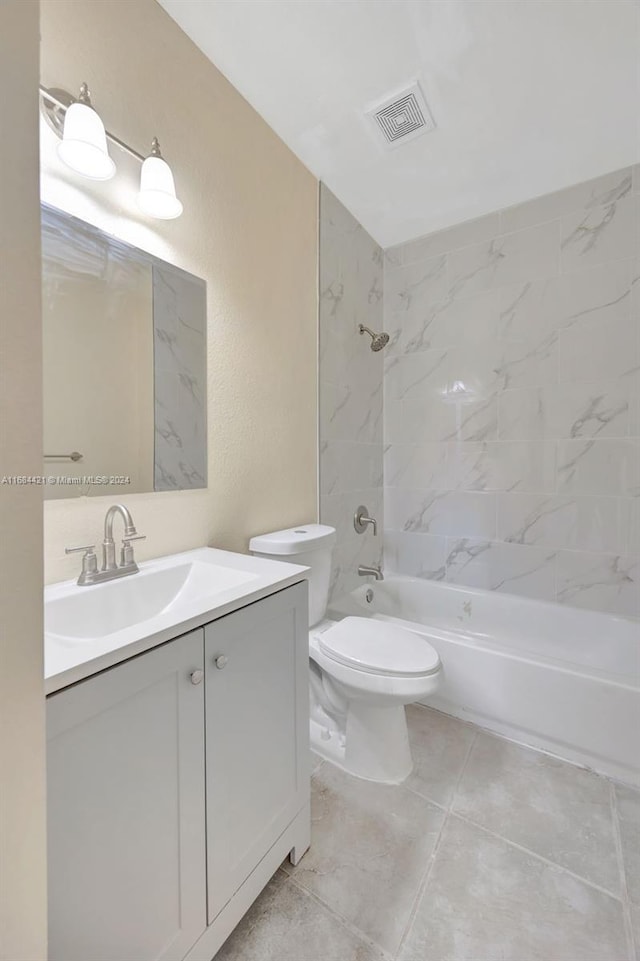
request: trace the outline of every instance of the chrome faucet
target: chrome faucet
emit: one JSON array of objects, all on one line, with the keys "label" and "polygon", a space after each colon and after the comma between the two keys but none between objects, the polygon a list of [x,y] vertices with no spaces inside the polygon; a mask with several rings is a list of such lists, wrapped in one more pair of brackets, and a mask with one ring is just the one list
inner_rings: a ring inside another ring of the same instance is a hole
[{"label": "chrome faucet", "polygon": [[138,535],[131,515],[128,509],[122,504],[115,504],[110,507],[106,513],[104,525],[103,557],[102,571],[113,571],[119,569],[115,559],[115,544],[113,538],[113,524],[116,514],[121,514],[125,527],[121,557],[120,568],[132,564],[136,572],[138,568],[133,557],[133,550],[130,546],[130,540],[144,539],[144,535]]},{"label": "chrome faucet", "polygon": [[359,576],[367,576],[371,575],[377,580],[383,580],[384,576],[380,566],[368,566],[360,565],[357,572]]},{"label": "chrome faucet", "polygon": [[[139,570],[134,557],[134,551],[130,541],[144,539],[146,535],[139,535],[129,511],[124,505],[117,504],[110,507],[106,513],[104,527],[104,538],[102,546],[102,569],[97,569],[97,558],[94,550],[95,544],[65,549],[66,554],[84,551],[82,562],[82,570],[77,582],[80,587],[103,582],[135,573]],[[113,537],[113,523],[117,513],[122,517],[124,524],[124,535],[120,555],[120,563],[116,564],[115,543]]]}]

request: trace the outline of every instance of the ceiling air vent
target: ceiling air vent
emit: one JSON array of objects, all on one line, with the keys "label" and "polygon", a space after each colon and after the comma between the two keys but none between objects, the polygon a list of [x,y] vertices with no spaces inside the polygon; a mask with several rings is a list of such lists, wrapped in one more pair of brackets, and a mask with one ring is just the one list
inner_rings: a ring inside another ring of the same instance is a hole
[{"label": "ceiling air vent", "polygon": [[435,124],[423,94],[417,82],[404,90],[386,98],[367,110],[366,114],[371,120],[379,135],[381,135],[386,146],[394,147],[413,139],[435,128]]}]

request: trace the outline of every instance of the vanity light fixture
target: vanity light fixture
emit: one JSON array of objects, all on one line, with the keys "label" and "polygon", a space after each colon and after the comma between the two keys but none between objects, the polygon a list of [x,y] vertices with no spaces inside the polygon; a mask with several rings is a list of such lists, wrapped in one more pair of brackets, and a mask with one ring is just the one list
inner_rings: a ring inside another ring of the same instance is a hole
[{"label": "vanity light fixture", "polygon": [[154,137],[152,142],[151,153],[142,164],[140,180],[140,189],[137,199],[138,205],[143,212],[160,219],[174,219],[180,216],[183,210],[183,205],[176,196],[174,180],[171,169],[161,154],[158,138]]},{"label": "vanity light fixture", "polygon": [[116,167],[108,152],[107,140],[111,142],[141,163],[140,189],[137,200],[139,208],[150,217],[161,219],[176,219],[183,211],[183,206],[176,196],[174,178],[170,167],[161,155],[158,139],[153,137],[151,153],[146,157],[106,129],[92,105],[87,84],[82,83],[78,100],[63,90],[46,88],[40,84],[40,104],[43,115],[48,124],[61,140],[58,149],[59,156],[71,169],[93,180],[108,180],[116,173]]},{"label": "vanity light fixture", "polygon": [[65,113],[62,140],[58,147],[58,154],[65,164],[76,172],[92,180],[105,181],[111,179],[116,171],[115,164],[109,155],[104,124],[92,105],[87,84],[82,83],[78,100],[70,104]]}]

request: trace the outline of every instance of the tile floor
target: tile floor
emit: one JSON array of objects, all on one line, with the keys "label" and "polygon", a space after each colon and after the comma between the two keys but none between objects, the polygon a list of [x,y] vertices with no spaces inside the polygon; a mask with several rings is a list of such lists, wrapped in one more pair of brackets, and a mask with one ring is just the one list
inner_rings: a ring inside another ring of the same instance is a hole
[{"label": "tile floor", "polygon": [[460,721],[416,705],[407,711],[416,769],[403,786],[381,786],[350,777],[326,762],[317,764],[312,781],[312,847],[297,867],[285,864],[217,955],[216,961],[540,961],[640,961],[640,794],[589,772],[490,735]]}]

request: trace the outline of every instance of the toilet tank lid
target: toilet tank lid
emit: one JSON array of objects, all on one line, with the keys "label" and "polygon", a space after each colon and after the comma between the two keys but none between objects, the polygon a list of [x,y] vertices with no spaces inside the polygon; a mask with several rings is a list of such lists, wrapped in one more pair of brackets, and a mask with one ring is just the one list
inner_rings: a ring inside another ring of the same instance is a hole
[{"label": "toilet tank lid", "polygon": [[286,555],[296,555],[321,548],[325,549],[332,547],[336,539],[336,530],[330,526],[318,524],[303,524],[293,528],[267,533],[251,538],[248,549],[253,553],[259,554]]}]

